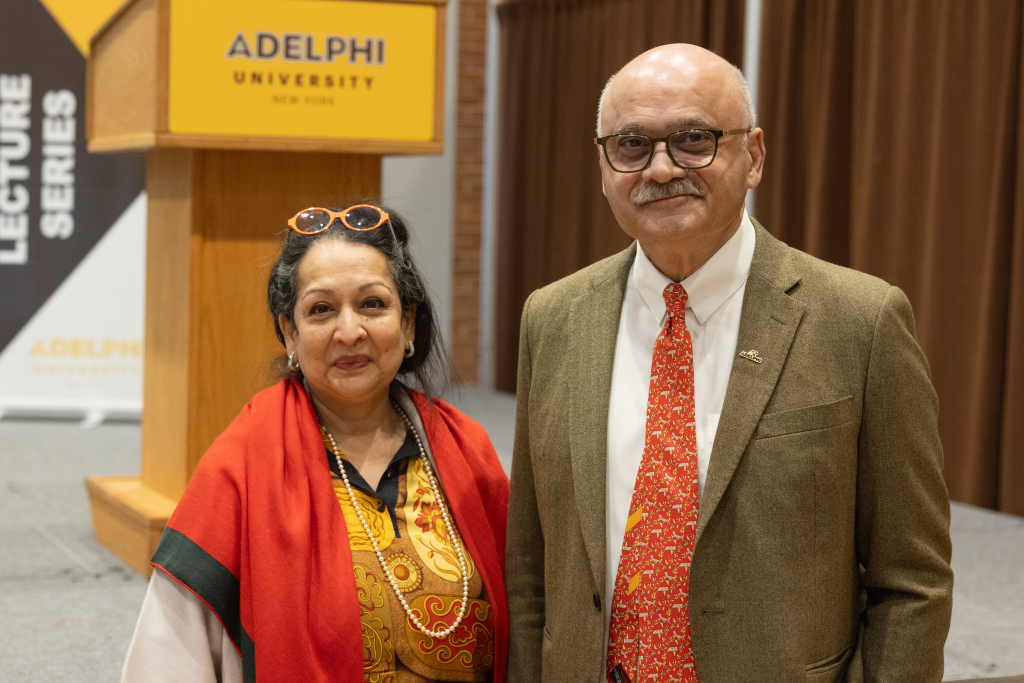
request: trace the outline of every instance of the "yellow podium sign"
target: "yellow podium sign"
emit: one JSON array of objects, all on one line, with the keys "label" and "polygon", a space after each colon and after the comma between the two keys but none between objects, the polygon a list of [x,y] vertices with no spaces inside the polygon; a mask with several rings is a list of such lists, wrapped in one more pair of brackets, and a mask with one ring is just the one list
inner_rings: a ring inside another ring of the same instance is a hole
[{"label": "yellow podium sign", "polygon": [[434,135],[434,72],[436,12],[433,6],[411,4],[308,0],[176,0],[171,6],[169,128],[171,133],[429,141]]},{"label": "yellow podium sign", "polygon": [[443,117],[445,0],[129,0],[92,39],[88,73],[89,106],[87,132],[91,151],[141,150],[165,147],[373,153],[440,153],[443,148]]}]

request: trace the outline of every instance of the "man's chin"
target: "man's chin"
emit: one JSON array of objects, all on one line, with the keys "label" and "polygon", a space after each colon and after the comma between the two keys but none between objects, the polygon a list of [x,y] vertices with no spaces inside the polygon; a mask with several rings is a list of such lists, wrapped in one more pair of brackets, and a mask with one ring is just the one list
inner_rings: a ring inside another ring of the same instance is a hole
[{"label": "man's chin", "polygon": [[689,232],[692,227],[700,224],[704,215],[705,203],[696,200],[704,199],[691,195],[682,195],[655,201],[641,206],[629,204],[626,212],[615,212],[620,226],[633,239],[669,239],[682,233]]},{"label": "man's chin", "polygon": [[672,241],[700,230],[701,220],[700,216],[688,211],[681,212],[677,211],[661,214],[652,213],[640,216],[633,223],[630,230],[625,231],[635,239],[657,242]]}]

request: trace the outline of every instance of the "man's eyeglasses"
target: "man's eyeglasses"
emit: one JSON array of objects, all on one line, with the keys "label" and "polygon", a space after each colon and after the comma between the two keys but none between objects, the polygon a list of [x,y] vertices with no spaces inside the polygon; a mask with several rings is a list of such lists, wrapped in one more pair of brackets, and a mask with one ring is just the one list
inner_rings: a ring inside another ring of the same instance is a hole
[{"label": "man's eyeglasses", "polygon": [[649,167],[654,157],[656,143],[665,142],[669,157],[676,166],[686,169],[699,169],[709,166],[715,159],[718,147],[718,141],[722,137],[747,133],[748,129],[717,130],[707,129],[689,129],[675,132],[665,137],[655,137],[639,134],[614,134],[595,138],[594,143],[602,147],[608,164],[615,172],[630,173],[642,171]]},{"label": "man's eyeglasses", "polygon": [[339,220],[347,228],[358,231],[368,231],[379,227],[390,220],[389,214],[378,207],[366,203],[349,207],[339,212],[320,207],[312,207],[299,212],[288,221],[288,226],[296,232],[305,235],[315,235],[325,231],[332,225],[335,220]]}]

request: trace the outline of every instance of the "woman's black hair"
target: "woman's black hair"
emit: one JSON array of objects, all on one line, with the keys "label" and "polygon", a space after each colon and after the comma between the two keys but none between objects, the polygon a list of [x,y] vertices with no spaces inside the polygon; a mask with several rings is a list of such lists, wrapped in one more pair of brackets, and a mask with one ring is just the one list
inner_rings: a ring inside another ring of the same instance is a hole
[{"label": "woman's black hair", "polygon": [[[403,311],[415,306],[414,356],[404,359],[397,374],[414,376],[417,387],[431,397],[437,396],[447,383],[451,360],[438,330],[434,309],[424,282],[409,252],[409,233],[404,220],[393,211],[370,200],[358,203],[372,204],[389,213],[390,221],[373,230],[358,231],[347,228],[337,219],[325,232],[307,236],[289,229],[277,260],[271,270],[267,288],[268,304],[278,340],[284,345],[285,339],[279,321],[280,314],[293,324],[298,292],[298,271],[302,259],[316,243],[322,240],[339,240],[368,245],[379,251],[387,260],[392,278],[396,285]],[[278,361],[283,365],[283,355]]]}]

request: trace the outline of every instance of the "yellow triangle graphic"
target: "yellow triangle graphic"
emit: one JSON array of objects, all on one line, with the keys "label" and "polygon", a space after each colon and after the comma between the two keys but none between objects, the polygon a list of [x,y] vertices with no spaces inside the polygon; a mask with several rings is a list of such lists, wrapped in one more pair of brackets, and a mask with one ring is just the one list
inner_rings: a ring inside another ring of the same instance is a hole
[{"label": "yellow triangle graphic", "polygon": [[93,34],[124,4],[125,0],[40,0],[41,4],[45,7],[84,56],[89,56],[89,41]]}]

